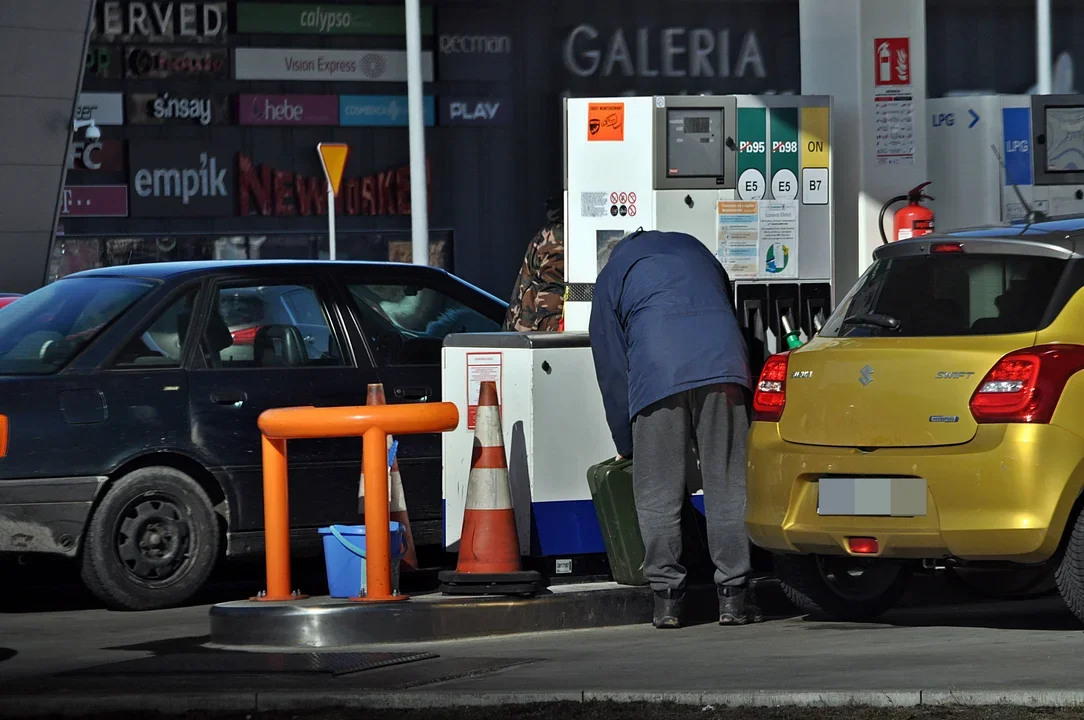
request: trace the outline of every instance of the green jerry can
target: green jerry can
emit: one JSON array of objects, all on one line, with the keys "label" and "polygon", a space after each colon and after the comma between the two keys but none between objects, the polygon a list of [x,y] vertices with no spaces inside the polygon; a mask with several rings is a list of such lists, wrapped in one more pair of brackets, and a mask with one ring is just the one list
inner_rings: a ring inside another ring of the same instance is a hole
[{"label": "green jerry can", "polygon": [[[614,582],[625,585],[640,586],[648,584],[643,574],[645,550],[639,526],[633,486],[633,460],[612,458],[588,468],[587,478]],[[711,568],[703,526],[703,519],[695,509],[687,495],[682,510],[683,562],[691,573],[706,571],[710,577]]]},{"label": "green jerry can", "polygon": [[643,575],[643,565],[645,550],[639,527],[633,488],[632,460],[612,458],[588,468],[587,479],[614,581],[620,584],[637,586],[648,584]]}]

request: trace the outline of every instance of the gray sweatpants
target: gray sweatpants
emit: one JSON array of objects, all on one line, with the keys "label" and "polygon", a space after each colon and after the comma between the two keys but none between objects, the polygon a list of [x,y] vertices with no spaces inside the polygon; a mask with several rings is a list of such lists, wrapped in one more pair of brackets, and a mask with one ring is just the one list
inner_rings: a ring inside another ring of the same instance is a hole
[{"label": "gray sweatpants", "polygon": [[687,490],[686,482],[689,474],[697,472],[696,461],[698,456],[703,484],[709,550],[715,566],[715,583],[721,586],[740,586],[746,584],[750,570],[749,542],[744,523],[746,504],[745,477],[745,445],[749,422],[744,389],[739,385],[717,384],[678,393],[648,406],[634,417],[632,425],[634,446],[633,480],[639,523],[645,547],[644,575],[653,590],[684,589],[687,569],[679,563],[682,551],[681,510]]}]

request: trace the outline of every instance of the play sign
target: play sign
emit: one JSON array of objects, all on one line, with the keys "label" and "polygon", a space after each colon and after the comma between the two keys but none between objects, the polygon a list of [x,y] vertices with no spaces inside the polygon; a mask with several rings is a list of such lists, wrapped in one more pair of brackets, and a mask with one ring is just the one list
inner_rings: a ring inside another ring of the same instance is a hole
[{"label": "play sign", "polygon": [[440,125],[462,125],[493,126],[510,124],[512,117],[512,104],[511,99],[504,97],[443,97],[441,102]]}]

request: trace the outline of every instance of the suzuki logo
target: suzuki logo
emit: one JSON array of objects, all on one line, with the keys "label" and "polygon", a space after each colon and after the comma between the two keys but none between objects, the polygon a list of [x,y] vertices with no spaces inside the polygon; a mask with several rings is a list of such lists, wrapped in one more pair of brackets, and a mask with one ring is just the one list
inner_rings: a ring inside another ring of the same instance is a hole
[{"label": "suzuki logo", "polygon": [[859,382],[864,386],[866,386],[872,382],[874,378],[873,379],[874,370],[867,364],[860,372]]}]

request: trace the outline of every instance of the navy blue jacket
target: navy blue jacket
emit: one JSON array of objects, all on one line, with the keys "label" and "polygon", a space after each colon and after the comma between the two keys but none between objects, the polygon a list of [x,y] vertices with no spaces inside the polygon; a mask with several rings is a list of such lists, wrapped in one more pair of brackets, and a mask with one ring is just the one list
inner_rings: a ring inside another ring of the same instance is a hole
[{"label": "navy blue jacket", "polygon": [[678,392],[718,383],[735,383],[751,388],[750,370],[745,343],[733,309],[730,281],[720,262],[699,240],[685,233],[648,231],[629,236],[617,243],[595,283],[589,329],[594,362],[608,423],[618,453],[629,458],[633,452],[631,421],[643,408]]}]

